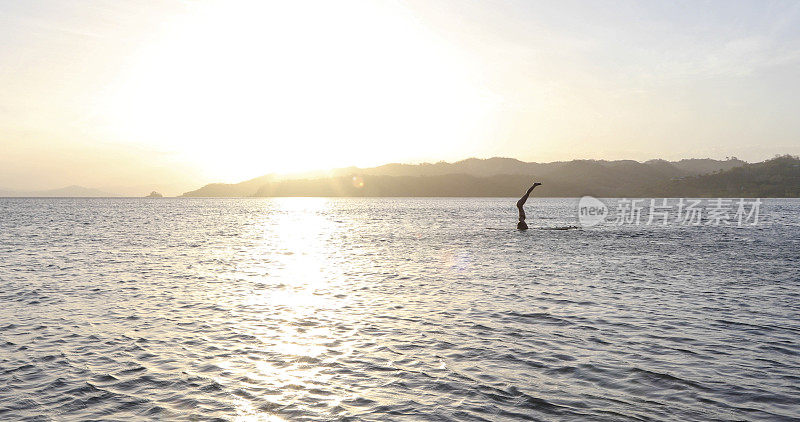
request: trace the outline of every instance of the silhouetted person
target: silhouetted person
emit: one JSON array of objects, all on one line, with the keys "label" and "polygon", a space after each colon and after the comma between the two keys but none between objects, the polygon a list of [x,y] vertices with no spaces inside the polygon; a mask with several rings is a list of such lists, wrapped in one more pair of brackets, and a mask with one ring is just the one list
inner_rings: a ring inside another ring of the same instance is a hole
[{"label": "silhouetted person", "polygon": [[518,209],[519,213],[519,221],[516,227],[520,230],[527,230],[528,228],[527,223],[526,225],[525,220],[526,216],[523,207],[533,189],[537,186],[541,185],[541,183],[537,182],[532,185],[522,197],[518,200],[516,205]]}]

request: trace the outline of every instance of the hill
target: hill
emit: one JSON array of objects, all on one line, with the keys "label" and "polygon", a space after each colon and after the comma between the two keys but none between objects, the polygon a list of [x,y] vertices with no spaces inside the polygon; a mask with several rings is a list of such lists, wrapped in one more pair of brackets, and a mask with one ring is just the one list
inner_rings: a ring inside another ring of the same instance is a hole
[{"label": "hill", "polygon": [[83,186],[72,185],[63,188],[47,190],[26,191],[12,190],[0,190],[0,197],[115,197],[119,195],[92,188],[81,187]]},{"label": "hill", "polygon": [[274,180],[273,175],[267,175],[235,184],[215,183],[206,185],[196,190],[184,193],[182,197],[244,197],[253,196],[256,191],[262,186]]},{"label": "hill", "polygon": [[665,183],[656,192],[661,194],[657,196],[672,197],[678,196],[689,197],[800,197],[800,158],[787,155],[760,163],[750,164],[725,171],[673,180]]},{"label": "hill", "polygon": [[[546,196],[579,196],[585,194],[600,196],[632,196],[643,195],[670,180],[739,167],[748,164],[737,159],[725,160],[695,159],[670,162],[663,160],[653,160],[643,163],[630,160],[609,161],[599,160],[580,160],[546,163],[524,162],[516,159],[495,157],[488,159],[471,158],[453,163],[391,164],[363,169],[352,167],[323,172],[282,176],[268,175],[236,184],[211,184],[182,195],[188,197],[250,196],[516,196],[521,187],[529,184],[534,178],[545,183],[539,192]],[[364,186],[352,184],[354,175]]]},{"label": "hill", "polygon": [[537,175],[511,174],[480,177],[467,174],[450,174],[423,176],[383,176],[359,175],[312,179],[274,181],[261,186],[254,196],[269,197],[275,196],[376,197],[382,196],[455,197],[471,196],[480,197],[515,197],[535,179],[544,183],[537,191],[537,196],[574,197],[588,195],[599,197],[800,197],[800,160],[794,157],[781,157],[769,161],[741,166],[704,175],[674,177],[676,169],[670,166],[656,166],[633,162],[616,162],[612,164],[592,161],[578,161],[560,164]]}]

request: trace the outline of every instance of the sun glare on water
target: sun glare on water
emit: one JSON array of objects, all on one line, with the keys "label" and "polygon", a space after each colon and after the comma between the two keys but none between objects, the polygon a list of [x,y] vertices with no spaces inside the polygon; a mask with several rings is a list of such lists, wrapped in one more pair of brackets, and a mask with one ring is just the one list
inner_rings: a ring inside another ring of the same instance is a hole
[{"label": "sun glare on water", "polygon": [[[242,263],[230,276],[252,280],[251,290],[232,291],[230,283],[221,283],[219,290],[212,293],[212,299],[220,306],[229,310],[231,318],[225,322],[236,334],[255,341],[258,346],[248,349],[245,344],[236,345],[240,352],[220,357],[212,362],[234,378],[248,380],[241,384],[231,384],[228,377],[217,377],[217,382],[239,391],[253,388],[262,398],[274,403],[296,400],[298,388],[306,390],[333,383],[330,365],[353,352],[350,342],[343,338],[342,330],[349,332],[359,330],[364,324],[341,309],[353,305],[348,297],[356,293],[342,288],[353,281],[342,275],[347,266],[342,264],[341,232],[346,226],[331,220],[333,205],[330,200],[322,198],[275,198],[258,203],[262,211],[250,217],[249,232],[243,236],[253,240],[251,248],[236,251]],[[235,397],[236,421],[282,421],[272,411],[257,407],[245,398]],[[349,396],[341,390],[335,394],[328,394],[324,400],[332,408]],[[276,325],[269,322],[275,317],[282,322]],[[215,272],[207,275],[213,277],[220,275]]]},{"label": "sun glare on water", "polygon": [[349,165],[370,165],[385,161],[399,161],[446,155],[456,146],[469,151],[470,138],[485,111],[481,97],[462,57],[445,40],[416,20],[411,12],[394,3],[351,0],[342,2],[272,2],[234,1],[199,3],[160,39],[144,48],[121,82],[112,104],[113,127],[121,137],[180,154],[215,174],[232,178],[254,176],[274,171],[285,172]]}]

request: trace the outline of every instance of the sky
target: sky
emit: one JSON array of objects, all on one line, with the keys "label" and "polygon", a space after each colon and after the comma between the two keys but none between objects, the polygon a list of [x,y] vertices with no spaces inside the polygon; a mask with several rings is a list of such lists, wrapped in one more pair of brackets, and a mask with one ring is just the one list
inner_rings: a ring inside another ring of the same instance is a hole
[{"label": "sky", "polygon": [[781,154],[800,153],[800,1],[650,1],[346,0],[336,1],[153,0],[145,2],[124,0],[0,1],[0,188],[27,190],[56,188],[74,184],[123,192],[156,187],[172,195],[215,181],[235,182],[266,174],[399,162],[416,163],[502,156],[541,162],[576,159],[737,158],[757,162]]}]

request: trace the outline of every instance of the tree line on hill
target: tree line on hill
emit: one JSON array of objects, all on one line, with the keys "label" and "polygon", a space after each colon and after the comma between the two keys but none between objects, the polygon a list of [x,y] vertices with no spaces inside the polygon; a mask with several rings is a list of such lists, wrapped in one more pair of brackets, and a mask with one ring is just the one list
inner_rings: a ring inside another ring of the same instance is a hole
[{"label": "tree line on hill", "polygon": [[538,196],[569,197],[588,195],[599,197],[800,197],[800,158],[791,156],[782,156],[759,163],[750,164],[734,158],[726,160],[694,159],[677,161],[653,160],[645,162],[630,161],[577,160],[566,162],[542,163],[528,163],[509,158],[471,159],[450,163],[421,164],[417,165],[393,164],[366,169],[346,168],[323,173],[311,173],[288,176],[268,175],[236,184],[211,184],[182,195],[186,197],[282,197],[286,196],[359,197],[512,197],[519,196],[534,181],[541,181],[544,185],[536,191]]}]

